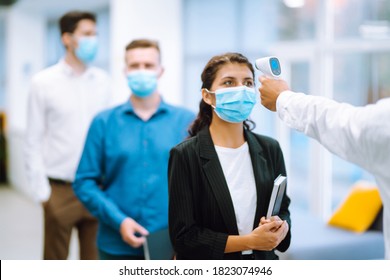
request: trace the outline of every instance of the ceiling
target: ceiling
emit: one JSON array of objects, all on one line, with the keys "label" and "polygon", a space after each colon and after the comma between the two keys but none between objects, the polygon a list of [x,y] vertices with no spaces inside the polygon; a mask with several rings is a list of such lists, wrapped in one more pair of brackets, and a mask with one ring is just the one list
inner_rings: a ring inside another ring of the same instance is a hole
[{"label": "ceiling", "polygon": [[103,9],[109,7],[109,0],[69,0],[67,1],[55,0],[0,0],[0,2],[13,1],[18,3],[14,4],[17,5],[21,8],[31,10],[30,11],[44,14],[47,18],[52,19],[56,19],[66,12],[70,10],[89,10],[95,12]]}]

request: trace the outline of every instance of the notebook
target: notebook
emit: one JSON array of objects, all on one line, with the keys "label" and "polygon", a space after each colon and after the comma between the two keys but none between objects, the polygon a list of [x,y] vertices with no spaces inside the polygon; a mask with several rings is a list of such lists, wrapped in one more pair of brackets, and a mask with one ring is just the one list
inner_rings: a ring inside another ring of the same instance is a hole
[{"label": "notebook", "polygon": [[286,176],[279,175],[274,181],[274,184],[271,196],[267,213],[266,217],[267,219],[271,217],[279,214],[280,209],[283,197],[285,192],[287,180]]},{"label": "notebook", "polygon": [[160,230],[149,234],[146,238],[146,240],[143,246],[144,252],[145,260],[169,260],[173,259],[174,251],[170,241],[169,232],[168,228],[166,229]]}]

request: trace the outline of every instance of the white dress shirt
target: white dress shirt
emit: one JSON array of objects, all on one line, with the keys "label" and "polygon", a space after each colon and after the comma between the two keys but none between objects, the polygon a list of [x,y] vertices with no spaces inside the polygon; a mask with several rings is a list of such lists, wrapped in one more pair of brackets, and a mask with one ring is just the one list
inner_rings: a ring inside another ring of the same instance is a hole
[{"label": "white dress shirt", "polygon": [[330,99],[316,96],[311,96],[300,93],[296,93],[289,91],[285,91],[277,98],[277,111],[281,119],[289,126],[298,130],[315,139],[323,145],[331,152],[346,160],[355,163],[373,174],[376,180],[381,196],[384,208],[384,218],[383,223],[385,242],[386,259],[390,259],[390,98],[386,98],[379,101],[375,104],[368,105],[363,107],[355,107],[351,105],[343,103],[338,103]]},{"label": "white dress shirt", "polygon": [[109,78],[105,71],[91,66],[81,75],[76,74],[65,61],[61,59],[59,63],[40,72],[33,77],[29,94],[27,129],[25,145],[25,156],[28,181],[30,185],[29,189],[33,198],[38,201],[45,201],[50,197],[51,189],[47,177],[69,181],[73,181],[83,147],[88,128],[92,119],[97,113],[110,105],[109,86]]},{"label": "white dress shirt", "polygon": [[[257,193],[252,163],[247,142],[246,141],[243,145],[237,148],[230,148],[215,146],[216,151],[229,189],[234,208],[239,234],[244,235],[251,233],[253,229],[254,222],[257,203]],[[243,251],[243,254],[248,254],[252,253],[252,249],[247,251]]]}]

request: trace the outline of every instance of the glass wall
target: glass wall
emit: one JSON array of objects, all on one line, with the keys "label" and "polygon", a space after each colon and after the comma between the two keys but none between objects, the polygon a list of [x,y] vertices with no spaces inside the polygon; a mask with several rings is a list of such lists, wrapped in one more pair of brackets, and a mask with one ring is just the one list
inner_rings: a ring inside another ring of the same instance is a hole
[{"label": "glass wall", "polygon": [[[334,15],[334,38],[335,44],[333,74],[333,98],[341,102],[346,102],[358,106],[374,103],[381,98],[390,97],[390,70],[389,66],[390,52],[389,44],[390,34],[390,1],[386,0],[358,1],[333,1]],[[360,168],[337,157],[333,156],[332,187],[332,206],[336,207],[347,194],[349,187],[360,180],[374,181],[373,176]]]},{"label": "glass wall", "polygon": [[5,69],[6,65],[5,64],[5,24],[3,17],[2,19],[2,14],[0,14],[0,111],[4,111],[5,107],[5,82],[6,84]]},{"label": "glass wall", "polygon": [[[294,130],[288,130],[289,140],[288,142],[290,154],[290,163],[288,170],[289,195],[294,198],[291,203],[291,207],[294,207],[302,209],[308,209],[309,207],[308,203],[309,199],[309,177],[308,170],[310,170],[310,141],[307,136]],[[310,68],[310,64],[306,62],[299,62],[291,65],[291,88],[299,92],[309,92],[310,84],[309,86]]]},{"label": "glass wall", "polygon": [[[242,52],[252,61],[259,57],[269,55],[278,55],[282,62],[284,76],[293,90],[315,95],[321,95],[358,106],[366,105],[386,96],[390,96],[390,28],[390,0],[305,0],[296,1],[292,0],[184,0],[183,22],[185,65],[185,98],[187,107],[197,110],[200,99],[200,75],[206,62],[213,56],[228,51]],[[305,210],[315,208],[315,205],[326,204],[321,214],[330,213],[344,197],[351,186],[358,180],[373,180],[372,176],[358,167],[329,154],[331,167],[324,178],[309,179],[321,156],[318,150],[310,148],[313,140],[280,124],[275,114],[258,105],[251,116],[257,124],[256,132],[274,137],[280,141],[288,165],[289,191],[294,206]],[[316,188],[323,188],[320,193],[326,193],[325,197],[315,196]],[[321,203],[317,201],[323,199]]]},{"label": "glass wall", "polygon": [[385,38],[389,36],[389,26],[390,4],[388,0],[365,0],[361,1],[351,0],[333,0],[334,12],[334,34],[336,39],[349,38],[359,38],[363,37],[370,38]]}]

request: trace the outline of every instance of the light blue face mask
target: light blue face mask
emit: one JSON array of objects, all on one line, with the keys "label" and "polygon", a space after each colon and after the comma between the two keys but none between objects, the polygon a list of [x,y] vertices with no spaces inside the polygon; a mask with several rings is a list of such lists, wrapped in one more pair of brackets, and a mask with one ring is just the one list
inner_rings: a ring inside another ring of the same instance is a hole
[{"label": "light blue face mask", "polygon": [[93,61],[96,56],[98,48],[98,41],[96,36],[83,36],[78,39],[78,46],[75,51],[76,56],[84,63],[87,64]]},{"label": "light blue face mask", "polygon": [[240,86],[238,87],[234,87],[219,89],[214,92],[211,92],[206,89],[209,93],[215,94],[216,98],[216,106],[212,106],[215,112],[222,120],[233,123],[237,123],[242,122],[248,118],[253,108],[257,101],[257,96],[254,88],[250,88],[246,86]]},{"label": "light blue face mask", "polygon": [[139,97],[143,98],[147,97],[153,93],[156,90],[157,86],[157,79],[158,81],[157,75],[154,71],[140,70],[136,71],[133,71],[127,74],[128,85],[132,92],[134,94]]}]

